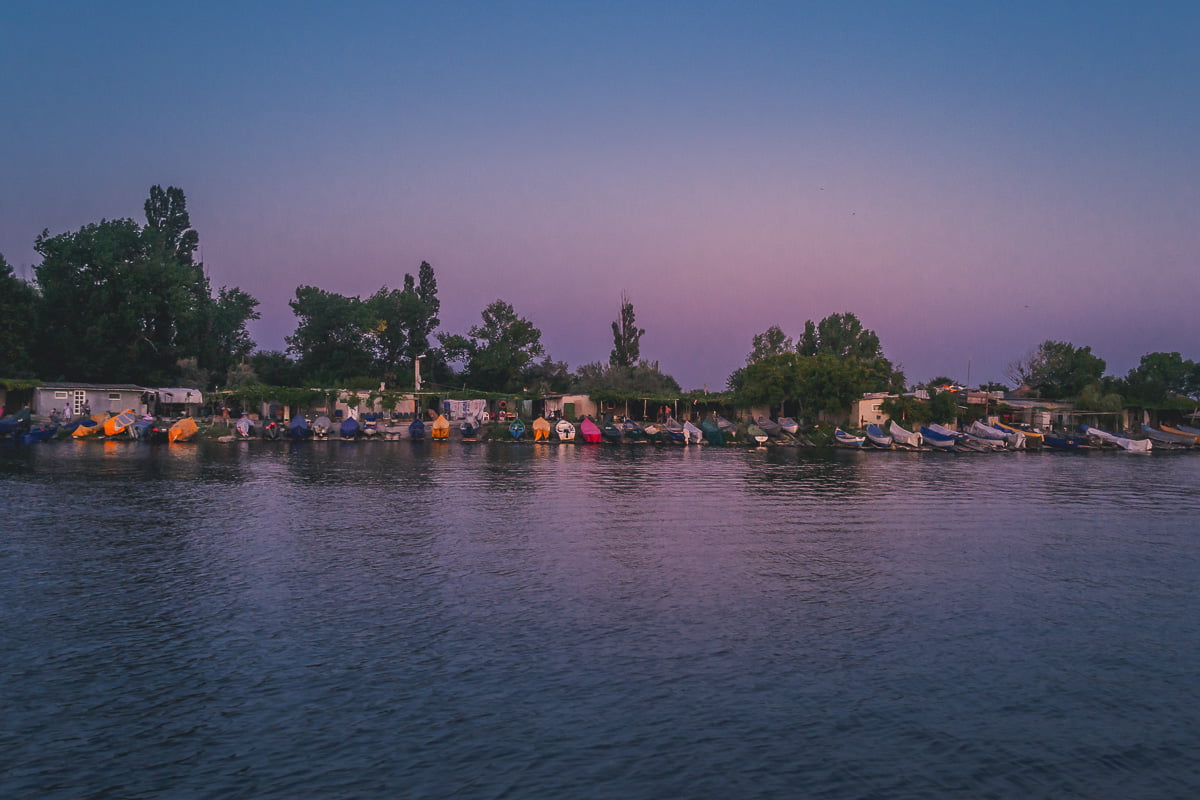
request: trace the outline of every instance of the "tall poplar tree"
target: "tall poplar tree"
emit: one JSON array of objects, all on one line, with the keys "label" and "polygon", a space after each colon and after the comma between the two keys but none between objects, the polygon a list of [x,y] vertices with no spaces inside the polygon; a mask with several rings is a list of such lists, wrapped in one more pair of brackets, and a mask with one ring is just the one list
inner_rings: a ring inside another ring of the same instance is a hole
[{"label": "tall poplar tree", "polygon": [[631,367],[638,363],[640,358],[640,338],[646,331],[637,327],[633,304],[626,294],[622,292],[620,314],[618,319],[612,323],[612,329],[614,346],[610,356],[610,364],[619,367]]}]

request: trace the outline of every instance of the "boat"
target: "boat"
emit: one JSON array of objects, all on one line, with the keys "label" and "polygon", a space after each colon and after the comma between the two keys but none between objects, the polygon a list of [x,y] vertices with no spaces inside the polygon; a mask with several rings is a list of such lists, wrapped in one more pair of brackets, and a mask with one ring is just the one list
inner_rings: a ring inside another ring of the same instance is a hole
[{"label": "boat", "polygon": [[1153,447],[1152,440],[1148,439],[1136,440],[1119,436],[1103,430],[1086,425],[1081,425],[1080,430],[1084,435],[1112,445],[1121,449],[1132,452],[1150,452]]},{"label": "boat", "polygon": [[31,419],[31,412],[27,407],[7,416],[0,420],[0,436],[9,435],[17,435],[29,428]]},{"label": "boat", "polygon": [[268,419],[262,427],[261,436],[263,439],[272,441],[280,439],[284,432],[284,427],[281,422],[274,419]]},{"label": "boat", "polygon": [[944,451],[950,451],[954,450],[957,442],[957,437],[945,434],[933,429],[928,426],[921,426],[920,433],[922,438],[922,442],[929,445],[937,450]]},{"label": "boat", "polygon": [[1158,428],[1164,432],[1182,437],[1193,437],[1193,444],[1200,444],[1200,433],[1196,433],[1197,429],[1189,428],[1181,425],[1177,426],[1168,426],[1161,423]]},{"label": "boat", "polygon": [[[1023,434],[1009,433],[976,420],[971,423],[966,432],[969,436],[995,443],[999,447],[1011,447],[1017,449],[1024,444]],[[1013,440],[1020,442],[1014,446]]]},{"label": "boat", "polygon": [[434,421],[431,427],[431,438],[435,441],[448,441],[451,427],[448,419],[444,415],[439,414]]},{"label": "boat", "polygon": [[59,429],[59,425],[55,424],[40,424],[31,428],[27,431],[17,437],[18,441],[25,444],[31,444],[49,439],[56,435]]},{"label": "boat", "polygon": [[690,421],[683,422],[683,428],[686,444],[701,444],[704,438],[702,429],[694,424]]},{"label": "boat", "polygon": [[1005,424],[1006,423],[997,422],[993,425],[1000,430],[1024,435],[1027,447],[1040,447],[1044,442],[1044,434],[1028,429]]},{"label": "boat", "polygon": [[782,431],[794,435],[798,434],[799,430],[799,424],[794,418],[786,417],[779,417],[777,422]]},{"label": "boat", "polygon": [[669,438],[664,428],[658,424],[652,422],[643,426],[643,430],[647,441],[659,444],[668,442]]},{"label": "boat", "polygon": [[329,417],[325,415],[320,415],[315,418],[311,426],[313,437],[323,439],[327,438],[332,427],[332,423]]},{"label": "boat", "polygon": [[584,417],[579,426],[579,432],[586,443],[599,443],[602,439],[601,430],[590,417]]},{"label": "boat", "polygon": [[919,449],[922,444],[923,440],[920,432],[909,431],[898,424],[895,420],[890,420],[888,430],[893,439],[893,444],[895,448],[915,449]]},{"label": "boat", "polygon": [[[145,415],[133,423],[129,429],[131,437],[139,441],[148,442],[165,440],[166,429],[159,426],[156,419],[150,415]],[[161,430],[162,435],[159,434]]]},{"label": "boat", "polygon": [[718,415],[716,419],[717,426],[725,437],[731,440],[735,439],[738,432],[737,425],[722,416]]},{"label": "boat", "polygon": [[305,439],[310,437],[312,433],[310,426],[306,417],[302,414],[296,414],[289,423],[288,430],[289,435],[294,439]]},{"label": "boat", "polygon": [[552,427],[544,417],[540,416],[532,422],[531,427],[532,428],[535,442],[544,441],[549,441]]},{"label": "boat", "polygon": [[646,435],[644,429],[636,421],[629,419],[625,419],[620,426],[623,437],[632,442],[646,442]]},{"label": "boat", "polygon": [[576,434],[576,426],[567,419],[560,419],[554,426],[555,433],[558,437],[560,442],[573,442]]},{"label": "boat", "polygon": [[725,435],[720,426],[718,421],[710,418],[703,419],[700,426],[705,440],[714,445],[722,447],[725,443]]},{"label": "boat", "polygon": [[366,413],[361,416],[359,434],[368,438],[377,437],[380,433],[377,414],[372,413]]},{"label": "boat", "polygon": [[344,440],[352,440],[356,438],[360,431],[360,425],[358,420],[351,416],[343,420],[339,426],[339,435]]},{"label": "boat", "polygon": [[1143,424],[1142,429],[1150,439],[1161,445],[1166,445],[1174,449],[1181,448],[1189,448],[1194,447],[1196,442],[1195,438],[1189,434],[1179,433],[1171,433]]},{"label": "boat", "polygon": [[136,421],[137,417],[135,413],[132,409],[128,409],[105,421],[103,429],[104,435],[110,437],[118,435],[124,432]]},{"label": "boat", "polygon": [[241,417],[233,424],[237,435],[241,438],[249,438],[253,435],[254,429],[254,423],[247,417]]},{"label": "boat", "polygon": [[460,423],[459,428],[461,438],[465,441],[476,441],[481,428],[481,424],[477,416],[469,416]]},{"label": "boat", "polygon": [[622,439],[622,432],[620,427],[615,423],[611,417],[607,417],[601,427],[602,438],[611,443],[620,443]]},{"label": "boat", "polygon": [[1077,450],[1083,443],[1081,437],[1066,435],[1042,434],[1043,445],[1052,449],[1071,450]]},{"label": "boat", "polygon": [[103,422],[107,415],[103,414],[97,414],[92,417],[84,418],[78,421],[77,425],[71,433],[72,437],[81,438],[102,432],[103,428]]},{"label": "boat", "polygon": [[866,438],[873,447],[880,449],[893,449],[894,441],[894,437],[875,424],[871,424],[867,426],[865,433]]},{"label": "boat", "polygon": [[669,442],[682,444],[686,443],[686,436],[684,432],[683,427],[673,416],[668,416],[665,421],[663,428]]},{"label": "boat", "polygon": [[748,427],[747,431],[749,436],[759,445],[761,446],[766,444],[769,438],[765,430],[755,423],[751,423]]},{"label": "boat", "polygon": [[837,427],[834,432],[834,438],[836,446],[861,448],[865,442],[865,437],[851,434]]},{"label": "boat", "polygon": [[414,440],[423,440],[425,437],[426,427],[422,419],[416,418],[408,425],[409,437]]},{"label": "boat", "polygon": [[782,429],[779,423],[771,420],[765,416],[757,416],[755,422],[769,437],[777,437],[781,433]]},{"label": "boat", "polygon": [[519,417],[514,419],[510,424],[508,430],[514,441],[520,440],[525,431],[526,427],[523,421]]},{"label": "boat", "polygon": [[[170,444],[188,442],[195,436],[198,431],[198,425],[192,417],[184,417],[171,425],[167,432],[167,437]],[[245,422],[250,428],[250,420],[246,418],[238,419],[239,431],[241,423]]]}]

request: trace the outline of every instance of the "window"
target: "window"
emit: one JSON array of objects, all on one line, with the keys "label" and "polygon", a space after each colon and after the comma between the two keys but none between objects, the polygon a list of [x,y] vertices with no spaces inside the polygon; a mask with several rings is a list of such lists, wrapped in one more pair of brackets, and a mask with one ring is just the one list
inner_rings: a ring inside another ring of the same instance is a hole
[{"label": "window", "polygon": [[65,391],[55,391],[55,399],[69,399],[69,393]]},{"label": "window", "polygon": [[108,400],[121,400],[121,394],[119,393],[108,393]]}]

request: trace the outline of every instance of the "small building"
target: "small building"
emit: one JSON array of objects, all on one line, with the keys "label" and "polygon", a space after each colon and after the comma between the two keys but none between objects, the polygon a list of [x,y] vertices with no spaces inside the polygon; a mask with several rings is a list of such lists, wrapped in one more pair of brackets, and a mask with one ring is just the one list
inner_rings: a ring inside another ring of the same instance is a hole
[{"label": "small building", "polygon": [[600,409],[598,404],[592,401],[589,395],[583,394],[549,394],[542,397],[544,404],[544,414],[547,418],[558,417],[574,420],[587,416],[599,419]]},{"label": "small building", "polygon": [[850,425],[861,429],[872,424],[882,426],[890,420],[889,416],[880,409],[885,400],[899,396],[883,392],[881,393],[869,393],[851,403],[850,418]]},{"label": "small building", "polygon": [[196,388],[159,388],[155,390],[155,407],[153,413],[159,416],[179,417],[186,416],[199,416],[204,401],[202,392]]},{"label": "small building", "polygon": [[118,413],[131,408],[140,415],[148,412],[148,400],[153,399],[153,391],[140,386],[125,384],[102,384],[58,382],[42,384],[34,389],[31,410],[35,415],[48,417],[55,408],[61,414],[65,407],[69,407],[72,417],[81,415],[88,411],[93,414],[105,412]]}]

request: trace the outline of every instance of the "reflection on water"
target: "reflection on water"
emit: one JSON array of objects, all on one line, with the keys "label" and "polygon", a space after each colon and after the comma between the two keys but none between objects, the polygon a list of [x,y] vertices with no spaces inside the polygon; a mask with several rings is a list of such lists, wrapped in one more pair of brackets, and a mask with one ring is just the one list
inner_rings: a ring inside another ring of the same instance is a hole
[{"label": "reflection on water", "polygon": [[177,447],[87,442],[0,448],[0,484],[8,501],[0,544],[1,795],[8,797],[168,796],[667,797],[1190,796],[1200,785],[1196,653],[1200,643],[1196,527],[1200,457],[1028,454],[996,456],[482,443],[248,442]]}]

